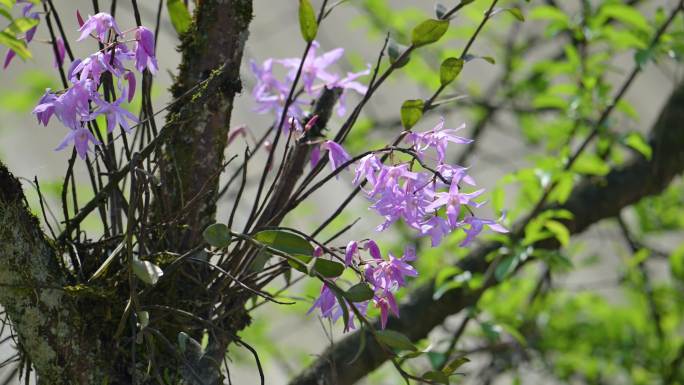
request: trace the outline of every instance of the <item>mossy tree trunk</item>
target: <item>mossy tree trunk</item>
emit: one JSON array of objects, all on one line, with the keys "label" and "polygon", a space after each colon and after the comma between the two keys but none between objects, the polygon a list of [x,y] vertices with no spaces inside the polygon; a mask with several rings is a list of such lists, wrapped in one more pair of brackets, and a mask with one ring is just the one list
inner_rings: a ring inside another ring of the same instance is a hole
[{"label": "mossy tree trunk", "polygon": [[[135,340],[122,344],[112,337],[122,317],[125,302],[100,298],[95,301],[70,294],[73,278],[61,262],[60,248],[50,243],[44,235],[37,219],[29,212],[19,181],[0,163],[0,301],[15,329],[22,352],[35,370],[41,384],[60,385],[122,384],[154,382],[158,379],[144,378],[136,371],[144,371],[128,361],[130,351],[137,349]],[[154,203],[155,222],[174,224],[160,232],[166,235],[161,240],[164,249],[179,254],[199,243],[202,230],[215,219],[218,176],[223,168],[224,155],[234,97],[241,89],[239,71],[252,14],[252,0],[206,0],[197,3],[193,24],[181,38],[182,61],[172,89],[174,99],[183,96],[188,102],[175,104],[169,112],[167,122],[162,131],[160,174],[163,190]],[[183,376],[179,383],[211,385],[221,383],[223,378],[218,367],[232,338],[221,337],[211,340],[205,359],[193,362],[187,351],[181,361],[192,364],[191,375]],[[233,318],[221,324],[227,328],[225,336],[232,336],[247,325],[248,318],[244,313],[245,297],[230,301],[238,310]],[[193,291],[182,285],[171,284],[158,289],[154,296],[193,303]],[[181,324],[174,330],[163,330],[159,338],[168,338],[167,344],[175,344],[177,333],[188,330]],[[178,367],[179,358],[168,352],[168,357],[159,357],[158,364]],[[192,270],[200,281],[208,271]],[[196,86],[210,77],[215,80]]]}]

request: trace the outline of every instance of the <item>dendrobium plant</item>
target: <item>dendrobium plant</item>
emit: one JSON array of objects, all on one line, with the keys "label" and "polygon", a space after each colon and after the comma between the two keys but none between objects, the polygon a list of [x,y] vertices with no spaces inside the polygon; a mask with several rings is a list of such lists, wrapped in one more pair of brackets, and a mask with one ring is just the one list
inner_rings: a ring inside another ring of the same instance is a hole
[{"label": "dendrobium plant", "polygon": [[[401,221],[415,232],[416,238],[430,237],[432,246],[438,246],[446,236],[460,229],[467,234],[461,246],[467,246],[487,225],[494,232],[507,233],[507,229],[497,221],[475,217],[473,210],[484,205],[476,200],[485,190],[464,191],[464,186],[473,187],[477,185],[466,167],[448,163],[448,150],[451,144],[464,145],[471,144],[472,140],[455,135],[465,124],[453,129],[445,128],[446,123],[443,118],[431,129],[423,132],[405,131],[402,135],[405,147],[392,147],[370,152],[353,158],[342,145],[332,140],[312,140],[311,165],[317,166],[322,154],[327,153],[328,162],[336,179],[343,170],[353,167],[353,185],[360,187],[371,204],[369,208],[385,220],[375,229],[380,233],[397,221]],[[288,99],[288,92],[300,67],[305,98],[298,98],[291,101],[286,117],[289,124],[282,128],[294,127],[297,132],[306,131],[302,123],[307,119],[316,119],[303,108],[312,103],[306,99],[315,100],[324,88],[342,88],[342,95],[350,89],[363,96],[369,88],[355,80],[370,72],[348,73],[345,77],[332,73],[329,67],[343,57],[345,51],[339,47],[316,57],[320,44],[314,41],[302,64],[300,59],[266,59],[261,66],[252,61],[251,68],[256,80],[252,95],[256,104],[255,112],[264,113],[273,112],[278,122]],[[399,315],[395,294],[398,289],[407,285],[409,277],[417,277],[418,271],[409,263],[416,260],[415,247],[407,247],[400,258],[389,252],[385,258],[375,240],[367,239],[362,241],[351,240],[345,248],[344,262],[348,269],[357,272],[360,280],[371,288],[374,294],[372,299],[354,304],[356,312],[346,308],[350,305],[334,292],[334,279],[324,280],[320,293],[308,313],[318,309],[321,316],[334,322],[348,313],[344,331],[356,328],[353,319],[359,315],[364,315],[371,304],[380,311],[380,327],[385,328],[390,314]],[[410,161],[387,162],[386,156],[395,152],[409,154]],[[273,74],[273,64],[281,64],[289,70],[284,80]],[[345,111],[343,106],[337,110],[341,115]]]},{"label": "dendrobium plant", "polygon": [[[67,72],[67,79],[71,84],[69,88],[59,91],[47,90],[33,111],[40,124],[47,125],[53,115],[70,130],[55,150],[66,149],[70,143],[81,159],[86,159],[88,153],[93,151],[91,144],[95,146],[102,144],[94,135],[99,135],[95,124],[90,124],[99,116],[104,116],[106,120],[106,132],[112,134],[118,125],[128,134],[138,122],[137,117],[121,106],[124,101],[130,103],[134,97],[136,86],[135,73],[126,67],[128,63],[135,62],[134,67],[141,73],[147,70],[154,75],[159,70],[155,54],[154,33],[143,25],[123,33],[112,16],[101,11],[82,22],[80,14],[76,14],[80,25],[78,42],[91,37],[105,47],[85,58],[73,60]],[[118,98],[113,95],[115,91],[104,92],[101,82],[104,74],[110,74],[114,80],[120,94]],[[63,62],[65,51],[63,40],[58,39],[56,43],[58,55],[55,59],[55,65],[60,67]],[[24,15],[28,14],[33,4],[27,4],[24,8]],[[132,35],[132,40],[124,40],[127,34]],[[132,51],[128,46],[132,41],[135,45]],[[31,34],[27,33],[26,40],[30,41]],[[11,58],[8,53],[7,65]]]}]

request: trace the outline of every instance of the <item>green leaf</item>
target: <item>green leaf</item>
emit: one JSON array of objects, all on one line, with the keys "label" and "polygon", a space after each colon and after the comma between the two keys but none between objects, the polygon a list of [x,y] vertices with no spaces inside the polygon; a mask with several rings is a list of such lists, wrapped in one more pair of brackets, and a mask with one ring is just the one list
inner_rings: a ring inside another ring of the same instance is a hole
[{"label": "green leaf", "polygon": [[498,264],[495,269],[495,276],[498,281],[502,281],[514,270],[518,263],[518,257],[510,255],[503,258]]},{"label": "green leaf", "polygon": [[682,244],[674,251],[672,253],[669,257],[669,261],[671,273],[673,277],[681,281],[684,281],[684,244]]},{"label": "green leaf", "polygon": [[112,252],[102,264],[91,277],[88,282],[92,281],[96,279],[105,273],[118,254],[120,253],[126,243],[123,240]]},{"label": "green leaf", "polygon": [[258,232],[254,236],[254,238],[261,243],[287,254],[292,255],[297,254],[307,256],[312,256],[314,249],[307,240],[300,236],[289,232],[278,230],[266,230]]},{"label": "green leaf", "polygon": [[444,5],[440,3],[436,3],[435,6],[435,13],[437,18],[440,19],[448,12],[448,10],[445,5]]},{"label": "green leaf", "polygon": [[646,65],[650,61],[653,59],[653,53],[654,55],[653,49],[646,48],[648,49],[642,49],[635,52],[635,62],[639,67],[643,69]]},{"label": "green leaf", "polygon": [[410,55],[404,56],[402,59],[402,54],[406,51],[407,47],[397,43],[391,39],[388,44],[387,52],[389,57],[390,63],[394,65],[395,68],[400,68],[404,66],[408,63],[410,59]]},{"label": "green leaf", "polygon": [[0,5],[1,5],[9,9],[12,9],[16,1],[17,0],[0,0]]},{"label": "green leaf", "polygon": [[414,28],[412,32],[412,44],[417,47],[418,47],[433,43],[437,41],[445,34],[449,27],[449,21],[445,20],[428,19]]},{"label": "green leaf", "polygon": [[430,371],[423,374],[422,378],[433,383],[444,384],[448,385],[449,383],[449,376],[439,371]]},{"label": "green leaf", "polygon": [[570,238],[570,233],[566,226],[560,222],[555,220],[547,220],[545,223],[545,227],[550,231],[551,231],[562,246],[566,246],[569,242]]},{"label": "green leaf", "polygon": [[590,175],[603,176],[610,172],[610,167],[605,161],[595,154],[583,154],[576,160],[572,167],[572,171],[582,174]]},{"label": "green leaf", "polygon": [[163,274],[163,270],[158,266],[148,261],[142,261],[135,258],[132,262],[132,268],[134,273],[139,279],[148,284],[152,285],[156,284],[156,283]]},{"label": "green leaf", "polygon": [[192,22],[192,18],[188,10],[183,1],[179,0],[167,0],[167,8],[172,24],[174,28],[178,34],[182,34],[187,31],[190,26]]},{"label": "green leaf", "polygon": [[231,238],[230,230],[227,225],[220,223],[216,223],[207,227],[203,232],[203,236],[204,240],[212,246],[218,248],[225,248],[230,244]]},{"label": "green leaf", "polygon": [[149,325],[149,312],[145,311],[139,311],[137,314],[137,318],[140,329],[143,329]]},{"label": "green leaf", "polygon": [[392,348],[400,350],[405,350],[414,351],[418,350],[413,344],[407,336],[398,332],[391,330],[381,330],[376,332],[376,336],[380,341],[382,343]]},{"label": "green leaf", "polygon": [[464,65],[464,60],[454,57],[450,57],[443,61],[440,67],[440,82],[443,87],[449,84],[455,80],[458,76],[462,70]]},{"label": "green leaf", "polygon": [[624,139],[624,144],[632,148],[640,153],[649,161],[652,157],[652,149],[650,145],[646,141],[644,137],[640,133],[634,132],[627,135]]},{"label": "green leaf", "polygon": [[343,264],[336,262],[320,258],[316,258],[315,263],[314,261],[313,271],[317,272],[321,275],[326,278],[332,278],[340,276],[344,271],[345,267]]},{"label": "green leaf", "polygon": [[6,9],[4,7],[0,7],[0,15],[1,15],[7,19],[10,20],[12,20],[12,16],[10,12]]},{"label": "green leaf", "polygon": [[486,61],[492,65],[496,64],[496,62],[494,58],[490,56],[479,56],[470,54],[466,54],[463,58],[464,61],[467,62],[477,59],[480,59]]},{"label": "green leaf", "polygon": [[522,12],[519,8],[514,7],[512,8],[505,8],[504,10],[512,15],[518,20],[521,22],[525,22],[525,18]]},{"label": "green leaf", "polygon": [[288,264],[293,268],[303,273],[307,274],[309,273],[307,265],[314,257],[305,255],[298,254],[293,254],[294,259],[288,259]]},{"label": "green leaf", "polygon": [[535,20],[544,20],[553,21],[562,24],[563,27],[569,25],[570,21],[568,14],[559,9],[555,7],[546,5],[542,5],[535,8],[531,10],[529,14],[529,18]]},{"label": "green leaf", "polygon": [[318,30],[318,26],[314,9],[309,0],[299,0],[299,18],[300,30],[302,35],[304,39],[307,43],[311,43],[315,39]]},{"label": "green leaf", "polygon": [[424,101],[420,99],[416,99],[414,100],[407,100],[402,104],[401,109],[401,118],[402,124],[407,130],[414,126],[423,116]]},{"label": "green leaf", "polygon": [[26,45],[24,41],[18,39],[12,34],[3,30],[0,34],[0,44],[4,45],[14,51],[24,60],[32,57],[32,56]]},{"label": "green leaf", "polygon": [[348,299],[353,302],[362,302],[367,301],[373,298],[375,293],[367,283],[362,282],[353,286],[345,292],[344,296]]},{"label": "green leaf", "polygon": [[12,21],[12,23],[4,30],[15,35],[24,33],[38,25],[39,20],[31,18],[21,17],[23,18],[17,18]]},{"label": "green leaf", "polygon": [[463,356],[453,360],[446,365],[442,371],[443,373],[447,375],[451,375],[453,373],[460,367],[466,363],[471,361],[467,358],[468,357]]},{"label": "green leaf", "polygon": [[612,18],[617,20],[624,24],[638,29],[648,33],[652,29],[647,20],[640,11],[633,7],[627,5],[617,4],[607,4],[602,7],[597,18],[604,19]]}]

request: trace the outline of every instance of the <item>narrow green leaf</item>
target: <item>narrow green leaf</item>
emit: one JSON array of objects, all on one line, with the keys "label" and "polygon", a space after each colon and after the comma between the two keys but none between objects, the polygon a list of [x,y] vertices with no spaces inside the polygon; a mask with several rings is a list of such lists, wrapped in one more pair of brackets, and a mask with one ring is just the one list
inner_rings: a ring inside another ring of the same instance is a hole
[{"label": "narrow green leaf", "polygon": [[376,332],[376,335],[380,342],[392,348],[400,350],[405,350],[414,351],[418,350],[413,344],[407,336],[398,332],[391,330],[381,330]]},{"label": "narrow green leaf", "polygon": [[308,43],[312,42],[315,38],[317,34],[318,26],[314,9],[309,0],[299,0],[299,18],[300,30],[304,40]]},{"label": "narrow green leaf", "polygon": [[414,46],[418,47],[433,43],[437,41],[445,34],[449,27],[449,21],[445,20],[428,19],[414,28],[412,32],[412,42]]},{"label": "narrow green leaf", "polygon": [[227,247],[230,243],[231,239],[230,229],[224,224],[220,223],[216,223],[207,227],[203,232],[203,237],[205,241],[214,247],[221,248]]},{"label": "narrow green leaf", "polygon": [[349,289],[344,294],[346,298],[353,302],[362,302],[367,301],[373,298],[375,293],[367,283],[362,282],[353,286]]},{"label": "narrow green leaf", "polygon": [[190,26],[192,22],[192,18],[188,10],[183,1],[179,0],[167,0],[167,9],[173,26],[177,33],[181,34],[187,31]]},{"label": "narrow green leaf", "polygon": [[285,253],[292,255],[298,254],[312,257],[314,249],[307,240],[300,236],[289,232],[278,230],[265,230],[259,232],[254,235],[254,238],[261,243]]},{"label": "narrow green leaf", "polygon": [[402,104],[401,109],[401,118],[402,124],[407,130],[414,126],[423,116],[424,101],[419,99],[413,100],[407,100]]},{"label": "narrow green leaf", "polygon": [[443,61],[440,67],[440,82],[442,86],[446,86],[455,80],[458,76],[462,70],[464,65],[464,60],[454,57],[450,57]]},{"label": "narrow green leaf", "polygon": [[151,262],[134,259],[132,262],[132,268],[134,273],[139,279],[148,284],[153,285],[158,281],[161,276],[163,276],[163,272],[161,268]]},{"label": "narrow green leaf", "polygon": [[88,281],[88,282],[92,281],[96,279],[105,273],[118,254],[120,253],[126,243],[123,240],[112,252],[102,264],[95,272]]}]

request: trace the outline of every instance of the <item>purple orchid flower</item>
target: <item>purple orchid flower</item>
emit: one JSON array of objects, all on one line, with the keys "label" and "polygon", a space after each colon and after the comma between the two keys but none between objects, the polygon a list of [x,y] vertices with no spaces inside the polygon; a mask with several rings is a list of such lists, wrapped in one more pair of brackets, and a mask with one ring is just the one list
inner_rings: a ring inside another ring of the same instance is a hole
[{"label": "purple orchid flower", "polygon": [[98,108],[92,116],[92,120],[98,115],[105,115],[107,122],[107,132],[110,133],[119,125],[128,133],[130,133],[132,129],[128,121],[130,121],[136,124],[139,122],[136,116],[131,113],[120,106],[124,99],[124,95],[114,102],[107,102],[103,100],[97,95],[94,101]]},{"label": "purple orchid flower", "polygon": [[[301,76],[305,91],[310,95],[314,94],[313,86],[316,79],[318,78],[324,81],[327,79],[332,79],[335,77],[327,72],[326,68],[338,61],[344,54],[344,49],[340,48],[334,49],[317,57],[316,53],[320,45],[318,42],[314,41],[304,61],[302,68]],[[301,63],[301,58],[292,58],[288,59],[282,59],[277,62],[290,69],[288,76],[289,79],[294,79]]]},{"label": "purple orchid flower", "polygon": [[81,34],[77,41],[81,41],[88,37],[91,33],[95,32],[96,37],[100,42],[105,43],[107,38],[107,34],[111,28],[119,37],[122,33],[113,17],[107,13],[101,12],[91,16],[89,14],[88,18],[79,29]]},{"label": "purple orchid flower", "polygon": [[44,94],[39,100],[39,104],[34,108],[33,113],[37,116],[38,122],[46,126],[51,118],[55,111],[55,101],[57,100],[57,96],[50,91],[49,87]]},{"label": "purple orchid flower", "polygon": [[373,300],[375,306],[379,308],[381,313],[380,319],[381,321],[381,328],[385,330],[387,323],[390,313],[399,318],[399,310],[397,305],[396,300],[393,294],[389,292],[384,292],[380,295],[376,295]]},{"label": "purple orchid flower", "polygon": [[56,42],[57,52],[53,62],[53,67],[57,68],[61,66],[63,64],[65,55],[65,45],[63,40],[60,36],[56,40]]},{"label": "purple orchid flower", "polygon": [[331,140],[328,140],[322,145],[323,149],[328,150],[328,154],[330,163],[333,171],[335,171],[343,165],[351,160],[351,158],[347,152],[345,151],[343,147]]},{"label": "purple orchid flower", "polygon": [[152,74],[156,74],[158,70],[158,64],[155,55],[155,46],[154,33],[146,27],[140,26],[136,29],[136,40],[135,49],[136,67],[141,74],[147,68]]},{"label": "purple orchid flower", "polygon": [[88,152],[91,151],[90,144],[98,145],[101,144],[86,127],[80,127],[76,129],[70,129],[69,132],[55,150],[58,151],[62,150],[68,146],[68,145],[73,143],[77,153],[81,159],[85,160]]},{"label": "purple orchid flower", "polygon": [[478,218],[474,216],[469,216],[461,223],[469,225],[469,228],[465,229],[466,234],[466,238],[461,242],[460,246],[466,246],[470,244],[478,234],[482,231],[484,226],[488,227],[493,231],[500,233],[507,233],[510,231],[499,223],[504,220],[504,215],[497,221]]}]

